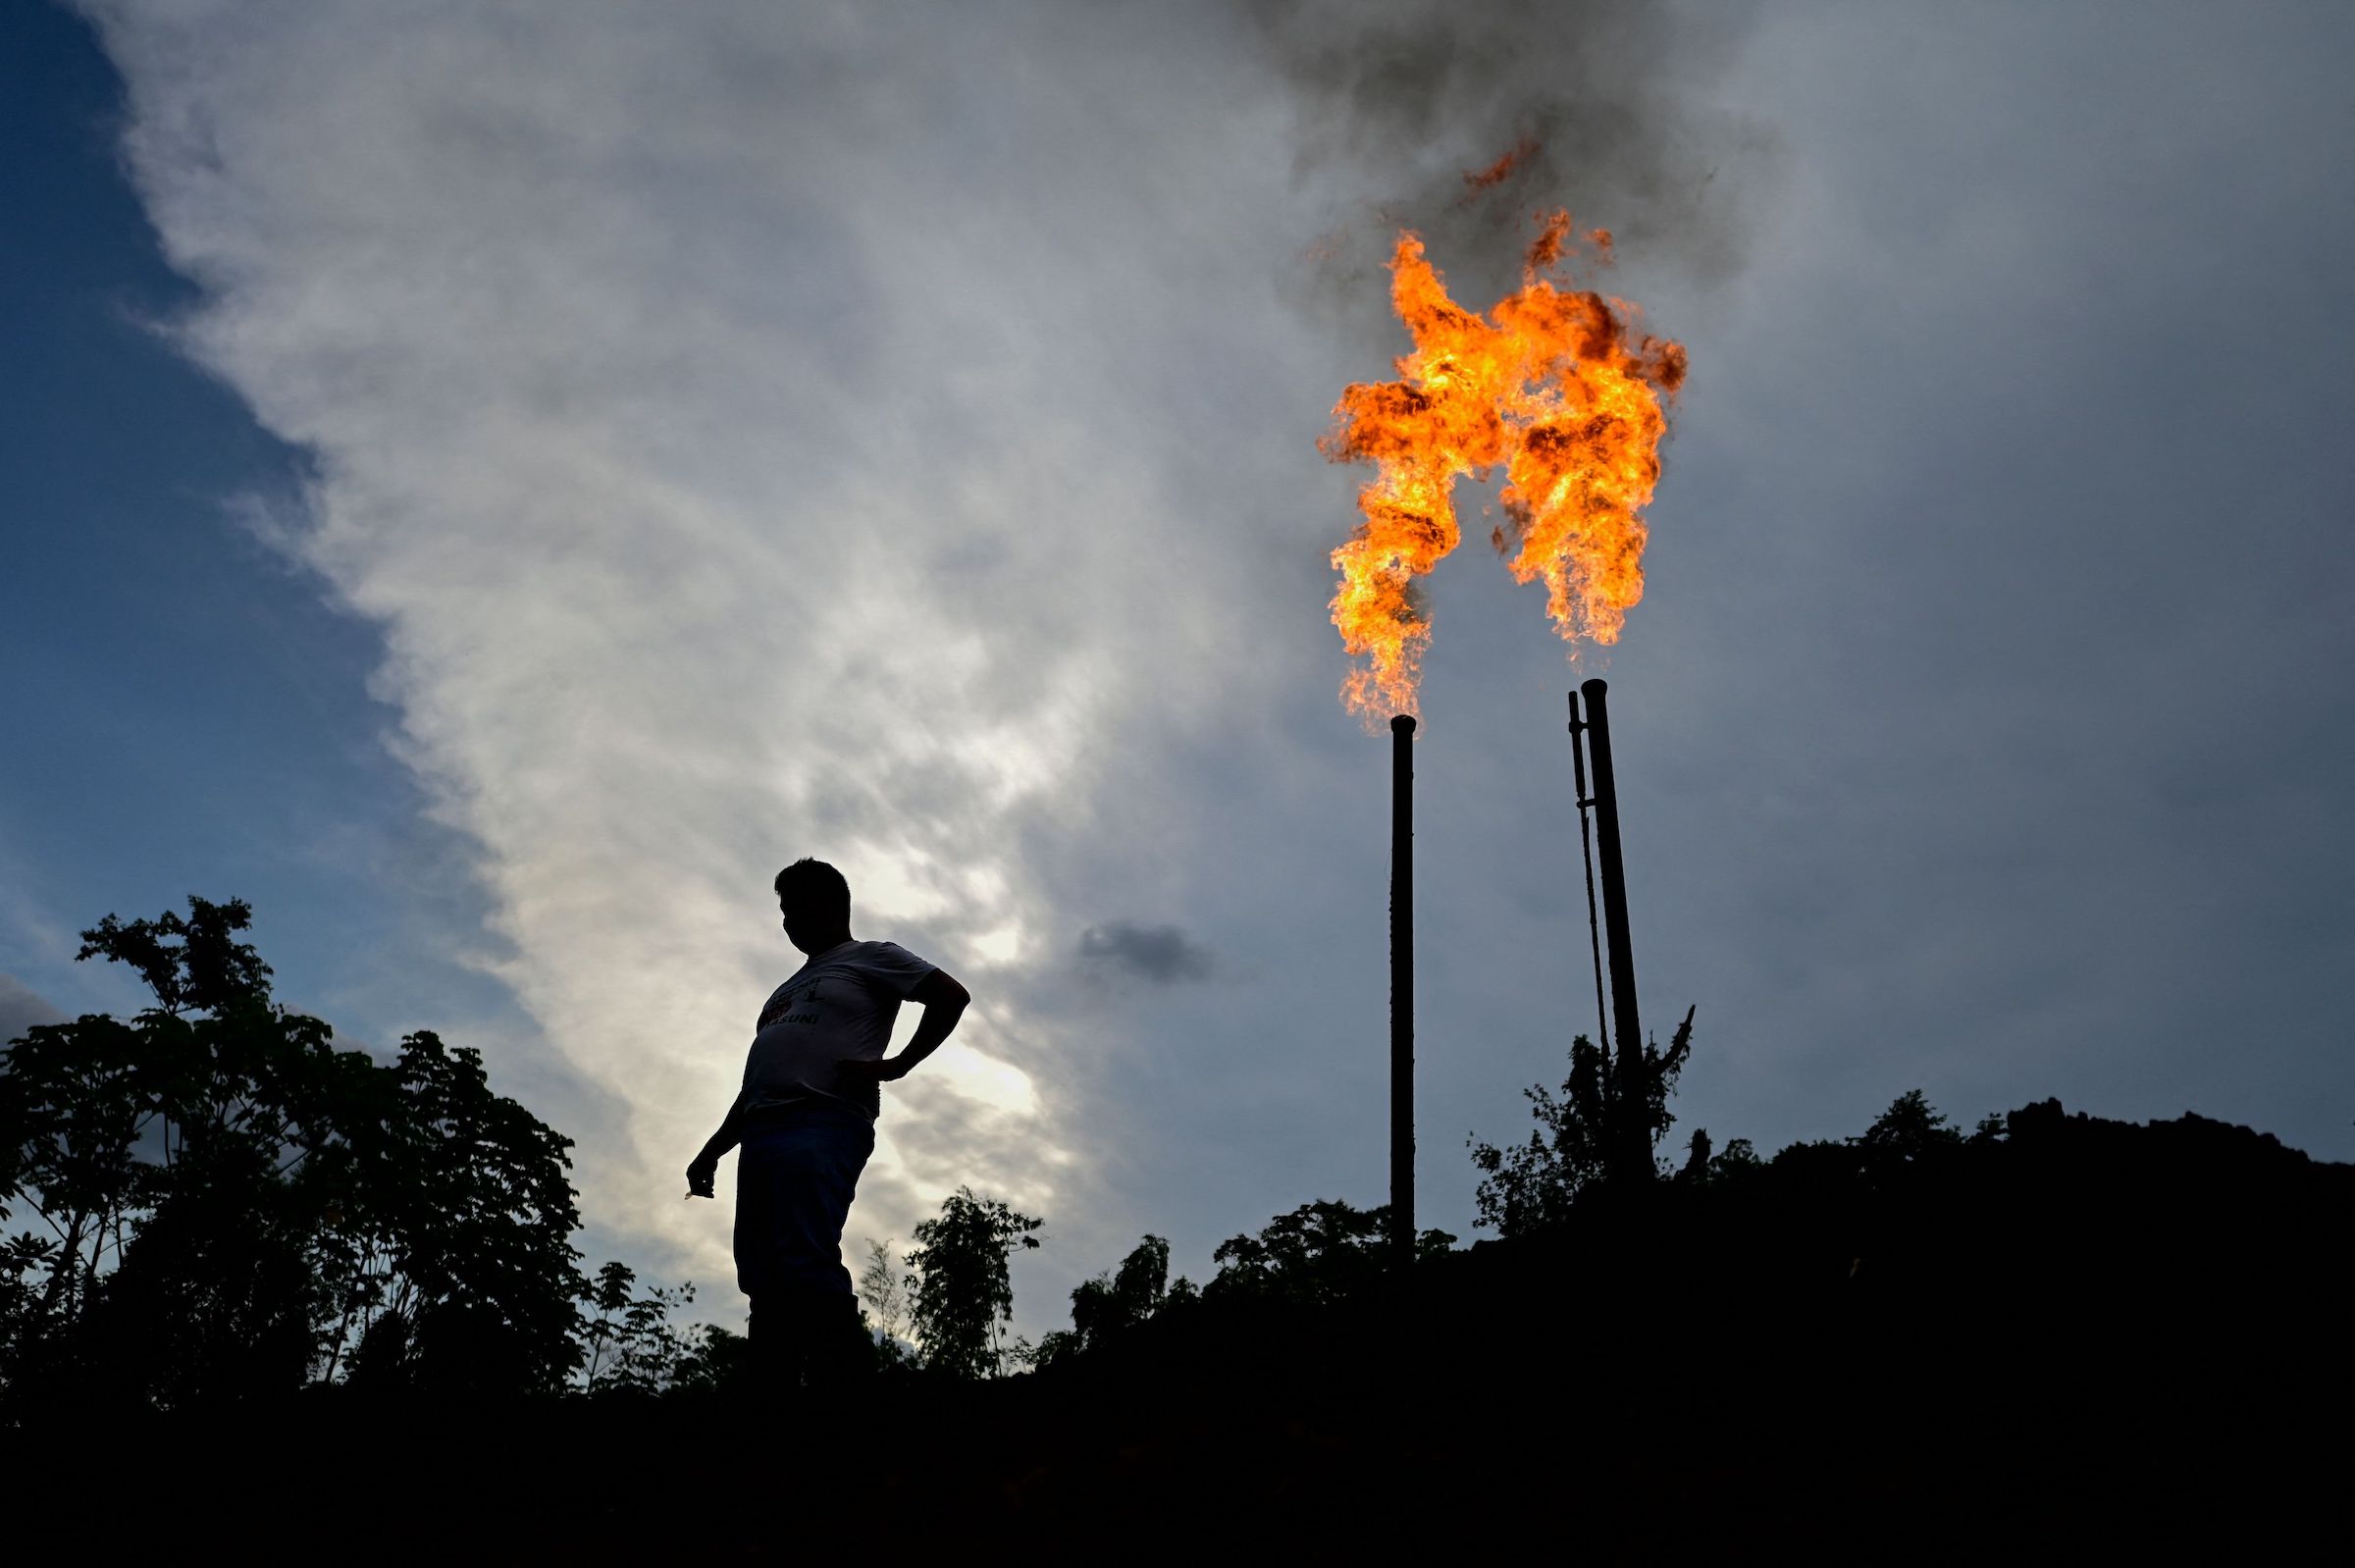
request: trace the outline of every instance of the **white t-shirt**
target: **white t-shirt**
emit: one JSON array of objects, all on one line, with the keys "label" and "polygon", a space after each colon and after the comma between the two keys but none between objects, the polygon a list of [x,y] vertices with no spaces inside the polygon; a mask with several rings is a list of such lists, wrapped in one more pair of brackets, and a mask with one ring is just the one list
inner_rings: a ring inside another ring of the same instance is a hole
[{"label": "white t-shirt", "polygon": [[876,1060],[886,1055],[900,1004],[936,967],[893,943],[853,940],[814,955],[770,996],[759,1016],[745,1073],[747,1115],[813,1099],[856,1106],[872,1119],[879,1113],[879,1087],[873,1082],[844,1084],[835,1065],[845,1059]]}]

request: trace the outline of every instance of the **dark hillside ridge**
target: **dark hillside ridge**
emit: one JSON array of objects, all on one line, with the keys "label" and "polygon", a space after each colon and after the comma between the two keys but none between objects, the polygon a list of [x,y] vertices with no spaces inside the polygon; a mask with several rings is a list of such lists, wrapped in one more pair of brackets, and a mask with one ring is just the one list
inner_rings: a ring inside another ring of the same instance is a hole
[{"label": "dark hillside ridge", "polygon": [[1221,1313],[1215,1301],[1155,1321],[1131,1343],[1080,1358],[1072,1379],[1205,1374],[1215,1366],[1339,1364],[1395,1336],[1401,1311],[1427,1349],[1512,1344],[1522,1356],[1543,1352],[1561,1329],[1703,1328],[1721,1340],[1756,1333],[1894,1336],[1937,1329],[1947,1363],[1991,1351],[2049,1361],[2063,1348],[2120,1357],[2163,1335],[2171,1364],[2196,1353],[2224,1323],[2256,1317],[2284,1326],[2336,1319],[2355,1270],[2355,1166],[2316,1161],[2268,1135],[2195,1115],[2139,1125],[2067,1113],[2051,1100],[2010,1114],[2007,1135],[1962,1139],[1915,1154],[1880,1154],[1850,1142],[1796,1145],[1737,1179],[1698,1186],[1665,1180],[1626,1201],[1586,1201],[1560,1229],[1427,1259],[1404,1299],[1366,1301],[1321,1315],[1274,1303]]},{"label": "dark hillside ridge", "polygon": [[2145,1125],[2069,1115],[2052,1101],[2012,1113],[2004,1131],[1904,1147],[1804,1144],[1722,1181],[1660,1183],[1631,1200],[1583,1202],[1558,1232],[1473,1245],[1338,1303],[1203,1298],[1041,1375],[969,1386],[887,1377],[840,1403],[774,1412],[680,1398],[456,1410],[366,1404],[329,1389],[286,1409],[160,1421],[142,1438],[183,1463],[140,1506],[187,1508],[265,1461],[271,1490],[341,1542],[357,1495],[382,1487],[363,1547],[562,1545],[597,1556],[663,1549],[782,1553],[821,1543],[897,1555],[926,1546],[987,1557],[1235,1555],[1433,1547],[1450,1558],[1523,1542],[1644,1561],[1768,1543],[1834,1558],[1973,1560],[2024,1550],[2286,1546],[2340,1507],[2348,1473],[2348,1300],[2355,1167],[2315,1161],[2262,1134],[2194,1116]]}]

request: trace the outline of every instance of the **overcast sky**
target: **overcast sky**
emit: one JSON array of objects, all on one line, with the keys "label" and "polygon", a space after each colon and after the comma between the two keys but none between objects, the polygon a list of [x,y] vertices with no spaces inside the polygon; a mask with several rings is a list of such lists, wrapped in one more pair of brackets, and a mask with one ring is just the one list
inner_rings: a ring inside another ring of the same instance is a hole
[{"label": "overcast sky", "polygon": [[[1384,1197],[1387,747],[1342,710],[1327,553],[1351,527],[1353,475],[1316,453],[1337,392],[1402,348],[1371,261],[1411,221],[1466,303],[1489,303],[1542,203],[1620,235],[1609,289],[1690,349],[1639,605],[1617,650],[1578,667],[1474,528],[1437,574],[1418,759],[1422,1213],[1470,1237],[1469,1132],[1510,1137],[1593,1009],[1561,693],[1586,673],[1611,679],[1642,1004],[1655,1028],[1700,1009],[1679,1124],[1760,1143],[1851,1133],[1910,1086],[1963,1122],[2039,1097],[2137,1120],[2194,1109],[2355,1158],[2355,1073],[2337,983],[2355,969],[2348,422],[2355,13],[2334,6],[1970,5],[1237,6],[102,0],[9,12],[0,470],[8,768],[0,781],[0,1024],[131,1001],[119,978],[71,964],[77,927],[201,894],[249,898],[284,996],[378,1048],[420,1026],[487,1049],[496,1082],[574,1136],[591,1251],[702,1282],[711,1317],[734,1321],[725,1205],[684,1205],[679,1172],[728,1102],[759,1001],[792,967],[766,884],[804,853],[845,867],[864,935],[893,937],[964,977],[978,999],[952,1047],[892,1092],[851,1237],[899,1236],[961,1181],[1049,1220],[1017,1281],[1023,1328],[1058,1326],[1069,1287],[1154,1230],[1198,1280],[1217,1241],[1312,1197]],[[1546,153],[1496,204],[1455,206],[1461,175],[1534,130]]]}]

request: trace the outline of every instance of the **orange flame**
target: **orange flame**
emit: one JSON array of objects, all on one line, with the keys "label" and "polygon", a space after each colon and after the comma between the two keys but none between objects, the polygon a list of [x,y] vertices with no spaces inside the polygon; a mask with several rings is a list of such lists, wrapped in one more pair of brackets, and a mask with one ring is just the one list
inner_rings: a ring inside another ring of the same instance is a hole
[{"label": "orange flame", "polygon": [[1519,167],[1541,150],[1541,143],[1533,137],[1524,136],[1491,165],[1482,170],[1465,172],[1461,177],[1467,188],[1466,199],[1495,187],[1513,175]]},{"label": "orange flame", "polygon": [[[1331,461],[1373,461],[1379,470],[1358,494],[1364,522],[1330,559],[1342,576],[1330,608],[1348,653],[1365,659],[1341,688],[1346,706],[1376,723],[1393,712],[1417,712],[1416,687],[1432,628],[1413,588],[1460,539],[1450,492],[1456,477],[1504,467],[1507,482],[1500,497],[1508,520],[1492,537],[1517,581],[1545,583],[1548,614],[1565,640],[1613,644],[1643,591],[1641,558],[1648,532],[1641,517],[1659,476],[1658,444],[1667,428],[1662,396],[1673,396],[1686,372],[1685,350],[1673,342],[1629,334],[1634,307],[1592,291],[1563,291],[1544,275],[1561,262],[1572,237],[1568,213],[1555,212],[1528,251],[1521,287],[1482,317],[1453,303],[1416,234],[1401,232],[1391,262],[1393,306],[1415,341],[1413,351],[1395,362],[1398,381],[1349,386],[1334,410],[1336,426],[1319,444]],[[1590,241],[1607,254],[1608,236],[1596,230]]]}]

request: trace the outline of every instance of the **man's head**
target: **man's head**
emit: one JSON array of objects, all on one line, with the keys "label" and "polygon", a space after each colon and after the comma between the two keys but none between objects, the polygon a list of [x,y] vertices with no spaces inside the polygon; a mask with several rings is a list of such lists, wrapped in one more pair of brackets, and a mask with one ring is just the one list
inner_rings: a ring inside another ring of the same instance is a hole
[{"label": "man's head", "polygon": [[781,869],[774,881],[786,934],[797,948],[811,956],[850,939],[849,922],[851,896],[847,880],[834,865],[807,857]]}]

